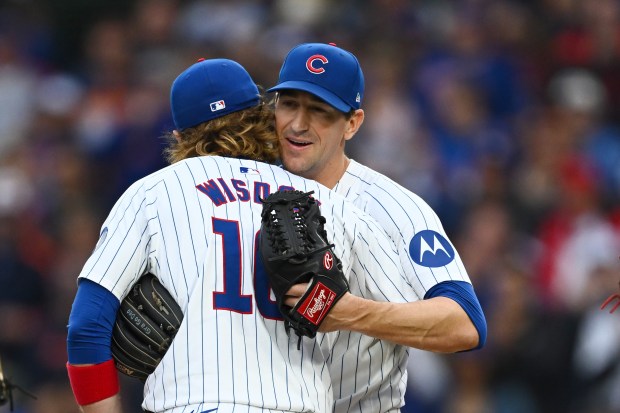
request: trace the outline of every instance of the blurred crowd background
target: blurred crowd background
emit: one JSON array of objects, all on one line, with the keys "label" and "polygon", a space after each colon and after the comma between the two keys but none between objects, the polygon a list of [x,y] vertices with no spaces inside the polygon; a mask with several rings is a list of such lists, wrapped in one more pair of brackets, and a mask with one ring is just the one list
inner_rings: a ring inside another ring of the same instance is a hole
[{"label": "blurred crowd background", "polygon": [[[436,210],[467,268],[487,316],[489,336],[484,350],[448,355],[411,351],[406,413],[620,413],[620,315],[599,310],[602,300],[619,289],[620,268],[620,1],[616,0],[195,0],[3,0],[0,4],[0,354],[7,377],[38,397],[36,401],[15,391],[16,413],[77,413],[66,376],[66,326],[79,271],[95,245],[102,222],[117,197],[134,181],[164,165],[162,135],[172,128],[168,99],[171,81],[199,57],[227,57],[241,62],[264,89],[275,83],[282,60],[291,46],[308,41],[334,42],[358,55],[366,77],[365,124],[349,146],[349,156],[382,172],[420,195]],[[124,378],[122,390],[127,413],[140,411],[141,383]]]}]

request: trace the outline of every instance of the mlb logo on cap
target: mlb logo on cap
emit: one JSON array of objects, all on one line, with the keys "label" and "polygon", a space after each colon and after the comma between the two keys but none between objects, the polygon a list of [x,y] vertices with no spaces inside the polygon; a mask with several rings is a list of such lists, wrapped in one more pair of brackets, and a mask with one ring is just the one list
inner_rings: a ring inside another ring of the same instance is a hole
[{"label": "mlb logo on cap", "polygon": [[220,101],[212,102],[210,105],[211,111],[213,112],[217,111],[222,110],[226,107],[225,104],[224,100],[218,100]]},{"label": "mlb logo on cap", "polygon": [[347,112],[360,108],[364,90],[364,77],[359,63],[356,57],[351,53],[332,44],[312,43],[306,43],[297,46],[290,51],[285,60],[281,69],[277,85],[269,89],[268,92],[274,92],[280,90],[300,90],[313,94],[342,112]]}]

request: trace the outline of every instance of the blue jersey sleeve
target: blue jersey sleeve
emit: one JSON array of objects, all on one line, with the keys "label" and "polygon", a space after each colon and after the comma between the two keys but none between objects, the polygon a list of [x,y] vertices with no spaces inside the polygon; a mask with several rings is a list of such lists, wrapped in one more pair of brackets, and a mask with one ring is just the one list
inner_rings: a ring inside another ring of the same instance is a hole
[{"label": "blue jersey sleeve", "polygon": [[67,341],[68,360],[70,364],[97,364],[111,359],[111,337],[117,311],[120,306],[119,300],[109,291],[95,282],[85,279],[80,279],[76,296],[74,300],[69,318]]},{"label": "blue jersey sleeve", "polygon": [[457,302],[467,314],[471,320],[479,334],[479,341],[478,346],[472,349],[473,350],[482,348],[485,344],[487,335],[487,323],[482,308],[471,284],[463,281],[446,281],[438,284],[429,289],[424,298],[425,299],[441,296],[449,298]]}]

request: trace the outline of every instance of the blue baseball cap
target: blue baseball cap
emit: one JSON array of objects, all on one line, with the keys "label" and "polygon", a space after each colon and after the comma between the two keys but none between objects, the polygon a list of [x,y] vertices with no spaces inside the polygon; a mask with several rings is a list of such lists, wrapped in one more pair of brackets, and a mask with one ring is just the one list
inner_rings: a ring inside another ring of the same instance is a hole
[{"label": "blue baseball cap", "polygon": [[305,43],[294,47],[287,55],[280,71],[278,84],[267,91],[272,92],[288,89],[305,91],[318,97],[342,112],[348,112],[353,109],[360,109],[364,91],[364,78],[359,62],[353,54],[332,44],[314,43]]},{"label": "blue baseball cap", "polygon": [[172,84],[170,99],[173,120],[176,128],[180,130],[241,110],[257,105],[260,101],[260,94],[258,88],[247,71],[237,62],[226,59],[200,59],[177,77]]}]

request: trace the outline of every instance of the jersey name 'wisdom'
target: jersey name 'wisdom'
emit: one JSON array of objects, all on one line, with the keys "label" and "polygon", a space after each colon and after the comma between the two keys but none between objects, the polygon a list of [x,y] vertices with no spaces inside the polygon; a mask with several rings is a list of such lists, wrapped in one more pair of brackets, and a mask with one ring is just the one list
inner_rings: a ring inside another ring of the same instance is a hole
[{"label": "jersey name 'wisdom'", "polygon": [[[221,177],[212,179],[196,186],[197,189],[209,197],[217,207],[230,202],[240,201],[245,202],[252,201],[256,203],[262,203],[261,199],[264,199],[272,192],[270,183],[266,182],[256,181],[248,185],[248,183],[239,179],[225,179]],[[280,185],[274,192],[278,190],[294,190],[293,186]]]}]

